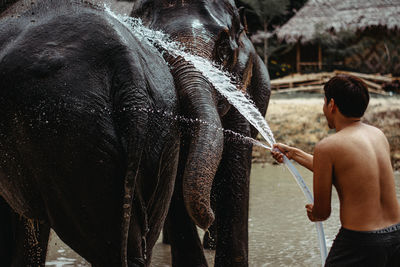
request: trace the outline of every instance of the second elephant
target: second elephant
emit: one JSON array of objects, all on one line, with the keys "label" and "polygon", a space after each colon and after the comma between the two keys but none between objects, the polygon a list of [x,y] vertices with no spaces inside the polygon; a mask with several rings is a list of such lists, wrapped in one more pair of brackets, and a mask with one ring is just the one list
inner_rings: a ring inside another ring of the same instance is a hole
[{"label": "second elephant", "polygon": [[[195,224],[207,230],[213,221],[215,212],[215,221],[211,228],[216,237],[216,251],[215,266],[248,266],[248,226],[249,180],[251,165],[252,145],[233,141],[224,132],[214,130],[221,127],[246,136],[256,137],[257,132],[241,114],[220,95],[200,72],[182,58],[166,57],[170,64],[178,92],[180,113],[186,117],[201,120],[208,123],[195,126],[192,132],[183,133],[182,136],[176,185],[165,227],[164,233],[168,236],[172,249],[172,258],[173,266],[207,266],[202,247]],[[264,116],[268,105],[270,93],[268,72],[247,36],[243,14],[236,8],[234,1],[223,0],[217,1],[208,1],[189,0],[185,1],[143,0],[136,3],[131,15],[142,19],[144,24],[154,29],[161,30],[169,34],[173,40],[183,43],[189,52],[220,64],[231,73],[240,79],[243,91],[249,95]],[[209,244],[213,240],[206,240]]]}]

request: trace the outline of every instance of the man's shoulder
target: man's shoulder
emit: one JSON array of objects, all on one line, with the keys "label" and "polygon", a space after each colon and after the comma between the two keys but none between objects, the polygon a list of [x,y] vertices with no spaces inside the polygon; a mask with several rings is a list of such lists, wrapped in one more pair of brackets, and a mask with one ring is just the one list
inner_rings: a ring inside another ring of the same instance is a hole
[{"label": "man's shoulder", "polygon": [[363,124],[364,128],[365,127],[374,134],[378,135],[382,137],[386,136],[385,135],[382,130],[372,125],[367,124]]},{"label": "man's shoulder", "polygon": [[336,148],[337,149],[335,145],[336,142],[334,137],[332,136],[328,136],[330,137],[326,137],[317,143],[314,149],[314,160],[322,160],[326,162],[330,162],[335,156],[334,157]]},{"label": "man's shoulder", "polygon": [[324,138],[316,144],[316,145],[314,149],[314,155],[316,155],[319,157],[323,157],[325,161],[329,158],[332,162],[334,158],[335,158],[340,154],[346,149],[345,138],[344,138],[336,133]]},{"label": "man's shoulder", "polygon": [[317,143],[315,147],[315,149],[324,150],[329,150],[336,146],[338,141],[337,134],[334,134],[324,138]]},{"label": "man's shoulder", "polygon": [[389,143],[385,134],[382,130],[374,126],[366,124],[363,125],[367,128],[368,128],[368,134],[371,136],[375,143],[374,145],[377,146],[383,145],[389,148]]}]

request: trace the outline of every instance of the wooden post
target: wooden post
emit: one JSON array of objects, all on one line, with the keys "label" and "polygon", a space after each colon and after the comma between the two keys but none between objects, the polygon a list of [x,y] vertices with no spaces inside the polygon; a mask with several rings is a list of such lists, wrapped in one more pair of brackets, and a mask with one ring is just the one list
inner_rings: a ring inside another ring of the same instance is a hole
[{"label": "wooden post", "polygon": [[322,70],[322,50],[320,42],[318,45],[318,69],[321,70]]},{"label": "wooden post", "polygon": [[298,40],[297,45],[296,60],[296,69],[297,73],[300,73],[301,72],[300,67],[300,57],[301,59],[300,55],[301,57],[300,52],[300,43]]}]

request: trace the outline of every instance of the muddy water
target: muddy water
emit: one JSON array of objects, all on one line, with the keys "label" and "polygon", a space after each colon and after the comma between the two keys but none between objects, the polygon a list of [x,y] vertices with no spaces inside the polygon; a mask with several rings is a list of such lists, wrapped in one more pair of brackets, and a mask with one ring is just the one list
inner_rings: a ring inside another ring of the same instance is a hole
[{"label": "muddy water", "polygon": [[[266,164],[254,164],[251,175],[249,233],[249,266],[253,267],[276,266],[290,266],[303,267],[320,266],[320,259],[315,226],[308,221],[304,207],[306,203],[305,198],[292,177],[285,167]],[[52,232],[46,266],[91,266],[86,261],[60,241],[56,235]],[[337,194],[333,192],[331,217],[324,224],[328,250],[339,228],[339,208]],[[162,244],[159,240],[154,249],[152,265],[158,267],[170,266],[170,247]],[[312,173],[303,168],[296,166],[311,189]],[[398,197],[400,200],[400,174],[396,173],[396,188]],[[213,266],[213,251],[205,251],[209,262],[209,266]]]}]

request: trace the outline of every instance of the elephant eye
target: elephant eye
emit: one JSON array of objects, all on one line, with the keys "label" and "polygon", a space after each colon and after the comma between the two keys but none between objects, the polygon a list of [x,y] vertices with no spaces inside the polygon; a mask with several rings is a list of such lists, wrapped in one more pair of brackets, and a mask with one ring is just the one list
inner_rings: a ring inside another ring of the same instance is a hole
[{"label": "elephant eye", "polygon": [[221,63],[227,63],[232,53],[229,41],[229,39],[225,39],[224,41],[220,42],[217,48],[217,58],[220,62]]}]

